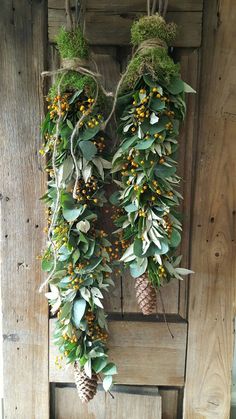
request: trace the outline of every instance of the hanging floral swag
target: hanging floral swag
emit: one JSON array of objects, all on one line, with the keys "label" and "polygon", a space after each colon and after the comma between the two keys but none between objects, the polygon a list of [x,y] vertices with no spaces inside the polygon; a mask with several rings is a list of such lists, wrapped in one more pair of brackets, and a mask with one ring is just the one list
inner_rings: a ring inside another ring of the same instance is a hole
[{"label": "hanging floral swag", "polygon": [[[48,244],[42,258],[42,267],[49,275],[47,279],[51,291],[45,294],[49,300],[52,314],[57,314],[54,342],[68,362],[75,364],[75,377],[81,399],[86,402],[93,397],[96,391],[98,375],[103,374],[103,388],[108,391],[112,383],[112,376],[117,373],[116,366],[108,361],[107,348],[108,331],[106,317],[102,302],[104,292],[112,285],[109,249],[111,245],[104,230],[99,227],[99,221],[102,217],[102,209],[106,200],[104,186],[111,181],[109,175],[111,167],[109,152],[109,139],[103,132],[105,116],[103,110],[106,106],[106,99],[94,73],[88,70],[89,51],[79,27],[71,31],[62,29],[58,36],[58,49],[67,67],[79,66],[80,70],[59,70],[56,81],[50,90],[47,98],[48,110],[42,128],[42,133],[45,141],[41,153],[47,156],[46,172],[49,174],[48,189],[43,199],[48,206]],[[60,367],[61,362],[59,357],[56,364]]]},{"label": "hanging floral swag", "polygon": [[175,24],[167,24],[162,16],[156,14],[152,16],[143,17],[134,23],[131,30],[131,38],[133,46],[136,50],[129,64],[120,84],[119,95],[117,109],[121,142],[113,159],[113,171],[119,190],[112,197],[112,202],[123,209],[123,214],[115,221],[118,227],[117,234],[130,244],[121,259],[130,269],[131,274],[136,279],[136,289],[138,302],[144,314],[149,314],[156,310],[156,290],[174,278],[181,280],[182,276],[193,272],[187,269],[180,267],[181,257],[175,254],[181,240],[181,224],[180,217],[176,209],[182,197],[178,191],[180,179],[176,172],[177,165],[176,158],[180,122],[184,119],[186,109],[185,98],[185,93],[194,92],[192,88],[181,80],[179,65],[174,63],[172,59],[168,54],[168,47],[175,37],[176,29]]}]

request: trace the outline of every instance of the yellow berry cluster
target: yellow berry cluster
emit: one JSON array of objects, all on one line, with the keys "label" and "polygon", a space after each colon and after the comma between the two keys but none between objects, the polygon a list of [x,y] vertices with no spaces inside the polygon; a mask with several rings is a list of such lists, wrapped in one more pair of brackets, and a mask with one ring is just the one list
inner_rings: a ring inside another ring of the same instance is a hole
[{"label": "yellow berry cluster", "polygon": [[158,276],[161,278],[166,278],[167,276],[165,269],[161,264],[158,268]]},{"label": "yellow berry cluster", "polygon": [[97,179],[93,176],[92,176],[87,180],[86,184],[83,179],[80,179],[78,183],[78,186],[76,191],[77,195],[77,197],[76,199],[80,202],[87,202],[92,200],[96,205],[98,203],[98,199],[96,198],[92,198],[92,196],[98,189],[98,183]]},{"label": "yellow berry cluster", "polygon": [[55,359],[55,364],[58,369],[61,369],[62,367],[62,363],[63,357],[62,355],[58,356],[58,354]]},{"label": "yellow berry cluster", "polygon": [[97,148],[100,153],[102,153],[105,148],[106,147],[104,143],[105,139],[104,137],[100,137],[96,138],[93,142],[94,146],[95,144]]},{"label": "yellow berry cluster", "polygon": [[89,309],[85,317],[87,321],[88,325],[88,334],[91,338],[91,340],[100,340],[104,342],[106,342],[107,338],[108,338],[108,334],[104,331],[97,325],[94,324],[95,317],[91,310],[92,309]]},{"label": "yellow berry cluster", "polygon": [[75,329],[73,327],[72,331],[72,335],[71,337],[67,334],[66,333],[62,335],[62,338],[65,340],[63,341],[67,341],[71,343],[76,343],[78,340],[75,333]]},{"label": "yellow berry cluster", "polygon": [[71,95],[69,93],[62,96],[58,95],[56,96],[52,99],[49,97],[46,98],[46,101],[49,102],[48,108],[50,116],[50,119],[53,119],[56,115],[59,116],[64,116],[65,114],[69,109],[68,97]]},{"label": "yellow berry cluster", "polygon": [[171,236],[172,230],[172,224],[167,214],[166,215],[165,214],[163,218],[164,224],[163,222],[164,226],[164,227],[167,232],[169,237]]}]

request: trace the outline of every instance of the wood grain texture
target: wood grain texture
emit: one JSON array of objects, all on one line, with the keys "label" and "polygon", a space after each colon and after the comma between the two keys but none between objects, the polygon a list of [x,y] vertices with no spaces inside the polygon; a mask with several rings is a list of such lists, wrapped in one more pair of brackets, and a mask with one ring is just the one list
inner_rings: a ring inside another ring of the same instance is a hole
[{"label": "wood grain texture", "polygon": [[200,96],[199,111],[199,129],[197,149],[196,176],[196,184],[194,204],[191,265],[196,274],[191,278],[189,304],[189,331],[184,412],[184,419],[228,419],[230,408],[230,390],[234,335],[233,326],[233,319],[235,315],[235,217],[236,211],[235,207],[236,185],[235,181],[236,169],[235,165],[236,145],[235,139],[236,131],[236,120],[227,114],[228,101],[230,97],[230,109],[234,105],[234,115],[236,106],[235,76],[236,54],[232,48],[236,34],[236,13],[233,0],[221,2],[205,2]]},{"label": "wood grain texture", "polygon": [[[180,211],[183,216],[182,222],[183,226],[182,239],[180,249],[180,253],[184,256],[180,265],[191,268],[190,263],[191,230],[193,205],[192,205],[194,182],[194,175],[195,153],[197,138],[198,111],[199,83],[199,49],[191,49],[179,48],[176,53],[176,60],[180,63],[182,79],[192,86],[196,90],[196,94],[187,94],[186,99],[187,111],[185,120],[182,125],[179,138],[179,147],[178,158],[179,164],[178,173],[182,179],[180,192],[183,196],[183,200],[181,204]],[[181,317],[187,318],[188,294],[189,285],[187,276],[183,281],[179,281],[179,291],[178,312]]]},{"label": "wood grain texture", "polygon": [[[97,10],[92,8],[86,8],[85,19],[85,34],[90,44],[95,45],[126,45],[130,44],[130,28],[133,20],[147,12],[143,11],[136,11],[133,7],[133,3],[130,1],[129,11],[125,12],[120,9],[116,7],[116,12],[107,6],[105,10],[101,9]],[[202,11],[169,11],[167,14],[167,21],[174,21],[178,26],[178,34],[173,46],[184,47],[198,47],[201,43],[202,17]],[[65,10],[60,7],[53,7],[49,5],[48,14],[48,29],[50,42],[54,42],[60,26],[65,25]]]},{"label": "wood grain texture", "polygon": [[[124,0],[117,0],[113,1],[105,0],[99,0],[99,2],[96,0],[86,0],[86,9],[89,11],[93,11],[122,13],[126,13],[132,11],[146,12],[145,6],[145,2],[142,0],[134,0],[130,1]],[[181,2],[178,0],[169,0],[168,5],[168,11],[178,11],[182,12],[187,11],[202,11],[203,5],[203,0],[181,0]],[[65,5],[64,0],[48,0],[48,7],[51,9],[63,9],[64,11]]]},{"label": "wood grain texture", "polygon": [[[170,323],[169,326],[174,336],[174,340],[171,337],[165,323],[150,322],[116,321],[110,321],[109,325],[110,337],[109,336],[110,359],[116,363],[118,368],[118,374],[115,380],[117,384],[144,385],[161,385],[182,386],[184,383],[184,375],[187,325],[184,323]],[[50,338],[50,355],[49,378],[50,382],[74,382],[73,369],[69,367],[67,368],[57,369],[55,365],[55,359],[58,354],[57,349]],[[54,320],[50,320],[50,335],[53,336]]]},{"label": "wood grain texture", "polygon": [[[114,398],[113,400],[110,395],[101,390],[98,391],[96,396],[92,401],[87,404],[82,404],[78,397],[76,389],[71,387],[55,387],[55,419],[128,419],[146,418],[151,419],[162,419],[161,406],[162,401],[157,389],[155,395],[132,394],[115,391],[113,392]],[[127,390],[132,392],[132,387]]]},{"label": "wood grain texture", "polygon": [[1,181],[1,241],[1,282],[3,325],[3,374],[4,378],[3,389],[4,399],[3,403],[4,419],[48,418],[49,403],[48,396],[48,327],[47,304],[44,296],[37,293],[42,277],[40,263],[35,257],[41,253],[44,217],[39,199],[44,190],[44,180],[40,170],[37,152],[40,144],[39,128],[42,111],[42,92],[40,88],[40,75],[45,63],[46,27],[46,1],[29,2],[24,0],[18,2],[1,2],[0,26],[1,58],[0,63],[1,82],[0,87],[1,107],[0,111],[1,127],[0,131],[1,155],[0,177]]}]

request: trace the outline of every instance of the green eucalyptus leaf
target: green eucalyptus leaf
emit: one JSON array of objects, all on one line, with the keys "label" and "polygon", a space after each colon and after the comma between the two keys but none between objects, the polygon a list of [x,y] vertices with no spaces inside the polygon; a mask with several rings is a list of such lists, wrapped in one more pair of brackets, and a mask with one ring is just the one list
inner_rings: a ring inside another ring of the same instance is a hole
[{"label": "green eucalyptus leaf", "polygon": [[66,122],[69,128],[73,131],[74,128],[72,122],[68,119],[67,118]]},{"label": "green eucalyptus leaf", "polygon": [[178,247],[181,241],[181,235],[178,230],[174,229],[173,229],[171,234],[170,241],[170,246],[173,247]]},{"label": "green eucalyptus leaf", "polygon": [[107,359],[101,358],[96,358],[96,359],[92,361],[92,366],[94,371],[97,373],[101,372],[103,368],[107,365]]},{"label": "green eucalyptus leaf", "polygon": [[79,141],[85,141],[89,140],[94,137],[99,132],[100,128],[100,126],[99,125],[92,128],[88,128],[84,130],[85,131],[79,133]]},{"label": "green eucalyptus leaf", "polygon": [[171,80],[170,84],[167,85],[167,89],[171,94],[176,95],[184,91],[184,82],[178,77],[173,77]]},{"label": "green eucalyptus leaf", "polygon": [[84,209],[82,206],[81,207],[69,209],[65,208],[63,208],[63,217],[67,220],[65,221],[71,222],[75,221],[82,213]]},{"label": "green eucalyptus leaf", "polygon": [[125,210],[129,213],[134,212],[138,210],[138,207],[134,204],[130,204],[126,206],[125,205]]},{"label": "green eucalyptus leaf", "polygon": [[79,144],[79,146],[82,152],[84,158],[89,161],[93,159],[97,152],[97,148],[95,144],[94,144],[90,141],[80,141]]},{"label": "green eucalyptus leaf", "polygon": [[155,111],[160,111],[164,109],[165,107],[165,102],[160,100],[159,98],[152,98],[150,102],[150,108]]},{"label": "green eucalyptus leaf", "polygon": [[138,143],[135,147],[135,149],[139,150],[143,150],[147,149],[151,147],[155,140],[155,138],[151,138],[146,140],[145,140]]},{"label": "green eucalyptus leaf", "polygon": [[135,278],[136,278],[144,274],[146,271],[148,263],[148,259],[144,257],[142,265],[137,263],[139,262],[135,261],[130,264],[130,272],[132,277]]},{"label": "green eucalyptus leaf", "polygon": [[54,265],[53,259],[48,260],[46,259],[42,259],[42,270],[45,272],[49,272],[53,267],[53,263]]},{"label": "green eucalyptus leaf", "polygon": [[74,325],[78,328],[80,327],[80,323],[82,318],[84,315],[86,307],[86,301],[83,299],[76,299],[74,302],[72,312],[72,318]]},{"label": "green eucalyptus leaf", "polygon": [[135,238],[134,245],[134,252],[135,256],[139,257],[143,257],[143,252],[142,243],[143,243],[141,239],[139,238]]},{"label": "green eucalyptus leaf", "polygon": [[117,368],[115,364],[113,363],[109,363],[101,370],[102,374],[107,375],[112,375],[117,374]]},{"label": "green eucalyptus leaf", "polygon": [[170,167],[163,165],[157,165],[155,169],[155,172],[156,176],[162,179],[168,178],[174,175],[176,171],[176,167]]}]

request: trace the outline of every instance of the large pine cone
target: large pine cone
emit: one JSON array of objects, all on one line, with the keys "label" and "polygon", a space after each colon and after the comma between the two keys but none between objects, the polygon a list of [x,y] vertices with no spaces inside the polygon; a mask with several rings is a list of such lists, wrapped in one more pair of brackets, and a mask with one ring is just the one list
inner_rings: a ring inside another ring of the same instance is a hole
[{"label": "large pine cone", "polygon": [[135,285],[137,302],[141,310],[144,315],[149,315],[155,312],[156,310],[157,299],[156,296],[156,292],[149,280],[147,274],[144,274],[136,279]]},{"label": "large pine cone", "polygon": [[75,383],[77,388],[78,394],[80,398],[83,403],[86,402],[86,403],[93,399],[97,391],[97,384],[98,378],[96,374],[92,374],[92,378],[89,378],[86,374],[83,368],[81,370],[77,362],[74,366],[74,371]]}]

